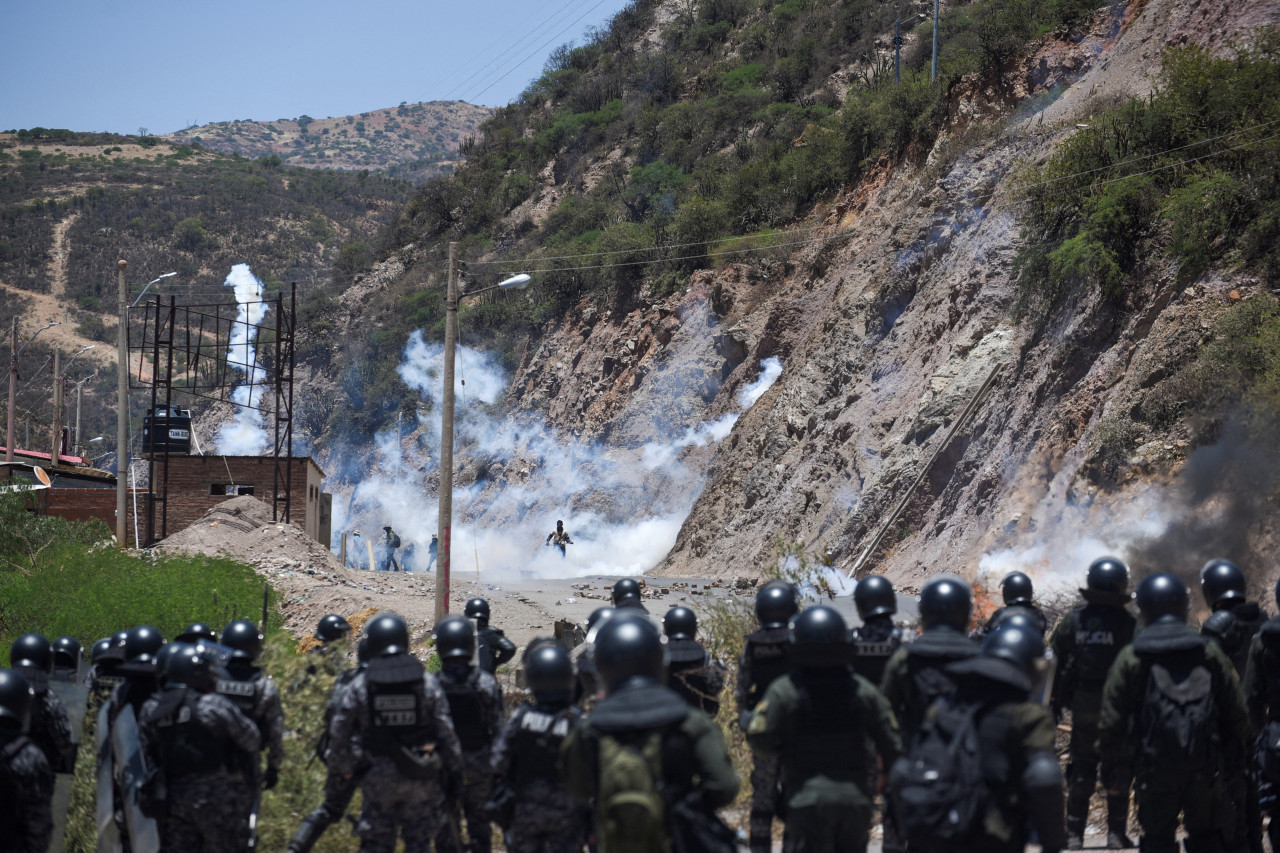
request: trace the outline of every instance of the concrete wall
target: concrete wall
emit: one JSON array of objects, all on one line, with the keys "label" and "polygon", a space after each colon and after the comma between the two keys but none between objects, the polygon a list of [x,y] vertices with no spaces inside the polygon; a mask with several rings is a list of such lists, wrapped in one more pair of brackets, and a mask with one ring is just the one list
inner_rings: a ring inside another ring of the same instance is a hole
[{"label": "concrete wall", "polygon": [[[168,492],[167,533],[172,534],[192,524],[214,506],[251,488],[253,496],[270,506],[273,496],[274,461],[271,457],[207,456],[170,456],[168,464]],[[320,509],[323,473],[309,457],[292,459],[290,520],[320,542]],[[161,529],[160,518],[161,507],[157,504],[154,536],[159,539]],[[162,462],[157,458],[155,469],[157,491],[162,474]],[[282,467],[280,488],[284,491],[284,471]],[[283,502],[278,509],[283,516]],[[228,493],[227,486],[235,487]]]}]

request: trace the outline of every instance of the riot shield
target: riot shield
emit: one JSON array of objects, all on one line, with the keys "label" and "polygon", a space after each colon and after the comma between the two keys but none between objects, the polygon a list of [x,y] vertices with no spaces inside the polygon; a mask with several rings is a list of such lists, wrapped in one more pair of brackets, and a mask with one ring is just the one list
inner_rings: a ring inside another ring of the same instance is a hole
[{"label": "riot shield", "polygon": [[133,707],[126,704],[117,715],[111,735],[113,754],[118,772],[119,789],[124,801],[122,805],[128,832],[131,853],[159,853],[160,845],[158,829],[155,821],[144,814],[141,805],[142,787],[147,778],[147,769]]},{"label": "riot shield", "polygon": [[[89,688],[78,680],[72,681],[62,681],[51,679],[48,687],[55,693],[67,712],[71,727],[72,742],[78,753],[86,713]],[[55,778],[55,787],[51,805],[54,825],[48,853],[62,853],[64,846],[66,822],[75,775],[60,773]]]},{"label": "riot shield", "polygon": [[114,767],[109,722],[109,704],[102,704],[98,714],[96,738],[97,742],[97,823],[98,853],[122,853],[123,848],[115,821],[113,786],[113,773]]}]

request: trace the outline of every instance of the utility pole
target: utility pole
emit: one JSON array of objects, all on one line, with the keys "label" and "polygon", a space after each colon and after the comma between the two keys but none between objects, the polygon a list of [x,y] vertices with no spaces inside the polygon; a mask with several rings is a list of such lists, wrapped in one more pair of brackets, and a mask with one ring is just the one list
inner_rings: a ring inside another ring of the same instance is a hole
[{"label": "utility pole", "polygon": [[54,416],[52,430],[52,440],[51,467],[56,468],[60,463],[60,453],[62,441],[63,399],[63,379],[60,366],[60,350],[54,349],[54,381],[53,400]]},{"label": "utility pole", "polygon": [[116,467],[117,489],[116,514],[116,535],[118,546],[122,549],[127,549],[127,531],[126,472],[129,468],[128,405],[128,306],[126,277],[127,261],[118,260],[118,360],[117,365],[118,381],[117,452]]},{"label": "utility pole", "polygon": [[79,381],[74,383],[76,387],[76,409],[75,426],[73,436],[72,449],[73,455],[83,456],[83,444],[80,431],[81,427],[81,415],[82,393],[84,383],[90,381],[98,375],[98,371],[96,369],[93,374]]},{"label": "utility pole", "polygon": [[18,369],[18,321],[16,315],[12,321],[11,354],[11,361],[9,373],[5,462],[12,462],[14,458],[16,402],[16,385]]},{"label": "utility pole", "polygon": [[900,84],[900,50],[904,40],[900,34],[900,19],[894,21],[894,34],[893,43],[895,50],[894,69],[895,67],[895,84]]},{"label": "utility pole", "polygon": [[445,327],[440,468],[437,569],[435,619],[439,622],[449,611],[451,531],[454,441],[454,382],[458,300],[458,269],[457,242],[449,242]]},{"label": "utility pole", "polygon": [[934,0],[933,21],[932,46],[931,82],[936,81],[938,70],[938,32],[939,10],[939,0]]}]

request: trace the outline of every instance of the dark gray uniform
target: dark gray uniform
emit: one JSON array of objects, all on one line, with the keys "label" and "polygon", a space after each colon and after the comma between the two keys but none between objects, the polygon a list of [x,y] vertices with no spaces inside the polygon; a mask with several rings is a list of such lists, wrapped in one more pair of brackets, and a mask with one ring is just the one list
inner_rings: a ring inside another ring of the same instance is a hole
[{"label": "dark gray uniform", "polygon": [[42,751],[26,736],[14,733],[0,734],[0,836],[3,840],[3,849],[15,853],[45,853],[49,845],[53,829],[51,802],[54,786],[54,774]]},{"label": "dark gray uniform", "polygon": [[267,753],[267,769],[270,774],[278,773],[284,758],[283,744],[284,722],[280,694],[272,679],[258,667],[234,658],[227,666],[228,678],[218,678],[217,692],[231,700],[240,710],[256,724],[261,734],[262,741],[261,746]]},{"label": "dark gray uniform", "polygon": [[854,656],[852,664],[854,672],[878,687],[881,683],[887,662],[903,643],[903,634],[902,629],[894,625],[891,615],[873,616],[861,625],[851,629],[850,640]]},{"label": "dark gray uniform", "polygon": [[[327,828],[345,814],[358,786],[355,777],[349,778],[330,769],[326,776],[323,799],[321,805],[305,818],[289,845],[289,851],[310,850]],[[316,755],[326,766],[330,766],[330,727],[347,688],[362,669],[358,667],[346,670],[337,676],[324,712],[324,730],[316,749]]]},{"label": "dark gray uniform", "polygon": [[588,810],[570,796],[557,770],[562,744],[581,718],[581,712],[575,705],[557,708],[524,703],[513,712],[493,748],[492,769],[495,790],[509,789],[514,802],[507,833],[509,853],[577,853],[582,849],[588,824]]},{"label": "dark gray uniform", "polygon": [[175,686],[145,701],[139,729],[149,766],[159,768],[167,785],[167,813],[158,821],[163,850],[189,853],[218,853],[245,849],[249,835],[248,822],[256,792],[251,770],[260,746],[258,727],[227,698],[215,693],[202,694],[186,686]]},{"label": "dark gray uniform", "polygon": [[[788,628],[780,627],[757,630],[748,635],[739,662],[738,680],[735,689],[735,698],[741,729],[746,732],[753,711],[773,681],[790,672],[790,640]],[[772,821],[777,811],[780,777],[780,759],[776,753],[753,753],[753,764],[750,778],[752,795],[749,823],[750,850],[754,853],[767,853],[772,850]]]},{"label": "dark gray uniform", "polygon": [[668,659],[668,686],[683,697],[692,706],[698,708],[712,718],[718,714],[721,694],[725,683],[725,666],[712,658],[704,646],[696,640],[670,638],[667,643]]},{"label": "dark gray uniform", "polygon": [[75,749],[69,716],[60,699],[49,687],[49,676],[43,671],[29,667],[17,667],[18,671],[25,677],[35,693],[35,701],[32,706],[28,738],[40,748],[54,773],[72,773],[74,768]]},{"label": "dark gray uniform", "polygon": [[[491,848],[491,826],[486,816],[484,807],[490,792],[492,746],[502,728],[503,704],[501,691],[494,676],[477,667],[468,667],[464,677],[447,667],[439,674],[439,682],[447,698],[450,716],[462,751],[463,773],[460,801],[462,813],[465,817],[470,848],[475,853],[487,853]],[[443,826],[436,836],[437,851],[444,853],[457,850],[455,834],[458,825],[456,804],[450,804],[453,826]]]},{"label": "dark gray uniform", "polygon": [[359,782],[363,795],[363,810],[357,829],[365,853],[393,853],[398,833],[403,837],[406,853],[427,853],[440,824],[446,798],[445,789],[455,784],[462,771],[461,751],[448,710],[448,702],[435,676],[426,673],[419,661],[407,654],[377,657],[351,681],[331,724],[330,771],[353,778],[360,772]]},{"label": "dark gray uniform", "polygon": [[477,642],[478,662],[480,667],[490,674],[495,673],[497,668],[513,658],[517,648],[505,635],[501,630],[486,624],[478,627],[477,634]]}]

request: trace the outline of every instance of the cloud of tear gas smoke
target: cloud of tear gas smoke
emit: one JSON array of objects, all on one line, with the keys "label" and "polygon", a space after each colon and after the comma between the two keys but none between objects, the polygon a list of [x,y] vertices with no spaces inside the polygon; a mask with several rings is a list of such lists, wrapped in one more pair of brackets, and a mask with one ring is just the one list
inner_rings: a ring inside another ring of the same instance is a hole
[{"label": "cloud of tear gas smoke", "polygon": [[[713,420],[701,422],[689,428],[679,437],[669,442],[649,442],[642,449],[641,464],[651,470],[672,464],[683,449],[693,446],[703,447],[723,440],[731,431],[741,413],[729,413]],[[775,356],[760,361],[761,371],[756,380],[742,388],[734,399],[745,412],[776,382],[781,373],[782,367],[780,359]]]},{"label": "cloud of tear gas smoke", "polygon": [[[639,574],[657,564],[668,553],[703,484],[704,476],[676,460],[674,451],[661,466],[644,464],[647,448],[605,446],[556,432],[539,415],[519,412],[498,416],[489,411],[507,387],[507,376],[489,355],[460,345],[457,354],[456,440],[452,569],[461,584],[479,568],[481,578],[500,576],[567,577],[600,574]],[[438,404],[442,394],[442,348],[415,332],[406,346],[399,376],[431,405],[414,424],[406,424],[406,439],[398,439],[394,429],[380,433],[375,440],[376,455],[347,502],[335,501],[334,531],[365,525],[380,534],[382,525],[390,523],[412,551],[405,556],[409,569],[427,569],[427,546],[438,525],[438,499],[432,488],[438,468],[440,427]],[[684,445],[714,443],[727,435],[738,413],[686,428]],[[557,520],[563,520],[573,542],[562,551],[545,543]]]},{"label": "cloud of tear gas smoke", "polygon": [[262,300],[263,286],[261,281],[252,274],[248,264],[235,264],[223,283],[233,288],[238,306],[237,318],[231,329],[228,353],[228,364],[246,375],[246,383],[234,388],[231,401],[237,406],[234,419],[220,427],[217,438],[217,452],[226,455],[260,455],[268,449],[269,443],[262,413],[258,408],[266,388],[266,371],[259,366],[254,345],[258,326],[266,314],[267,306]]},{"label": "cloud of tear gas smoke", "polygon": [[978,582],[993,588],[1008,571],[1025,571],[1035,579],[1038,591],[1054,592],[1069,591],[1083,585],[1087,565],[1101,556],[1119,556],[1131,566],[1134,581],[1154,572],[1172,572],[1197,591],[1200,568],[1212,558],[1227,558],[1239,563],[1252,583],[1260,582],[1269,557],[1257,552],[1258,527],[1270,510],[1267,502],[1280,474],[1280,451],[1249,439],[1240,424],[1230,421],[1218,443],[1195,450],[1172,485],[1151,485],[1132,490],[1105,504],[1100,499],[1087,506],[1071,504],[1067,498],[1046,499],[1037,511],[1040,529],[1028,536],[1028,542],[984,555],[979,562]]}]

